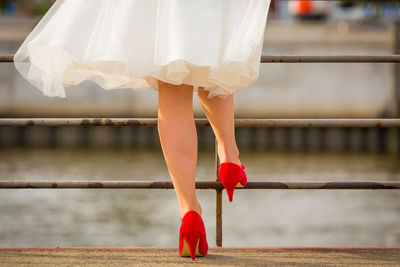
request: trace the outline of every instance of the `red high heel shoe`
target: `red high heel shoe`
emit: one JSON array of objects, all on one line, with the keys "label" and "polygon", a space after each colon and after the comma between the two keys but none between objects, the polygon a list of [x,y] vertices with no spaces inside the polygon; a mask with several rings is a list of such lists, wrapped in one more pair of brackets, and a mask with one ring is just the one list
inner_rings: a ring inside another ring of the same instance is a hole
[{"label": "red high heel shoe", "polygon": [[208,244],[206,238],[206,233],[204,224],[200,214],[193,210],[190,210],[184,215],[180,229],[179,234],[179,252],[180,256],[185,257],[190,256],[192,260],[195,260],[195,256],[205,256],[208,251]]},{"label": "red high heel shoe", "polygon": [[244,170],[245,168],[244,164],[239,165],[231,162],[224,162],[220,164],[220,165],[218,173],[218,177],[225,188],[227,192],[228,196],[230,202],[232,202],[234,189],[240,187],[245,187],[247,184],[247,176]]}]

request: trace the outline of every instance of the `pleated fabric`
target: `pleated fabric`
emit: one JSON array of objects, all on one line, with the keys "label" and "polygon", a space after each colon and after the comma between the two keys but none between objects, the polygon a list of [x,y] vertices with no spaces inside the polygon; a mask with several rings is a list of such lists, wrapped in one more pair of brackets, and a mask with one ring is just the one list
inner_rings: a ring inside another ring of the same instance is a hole
[{"label": "pleated fabric", "polygon": [[104,89],[130,88],[135,90],[152,89],[158,90],[158,80],[177,85],[184,84],[192,85],[195,92],[201,87],[208,91],[208,99],[217,96],[224,97],[251,85],[258,79],[265,28],[270,0],[57,0],[51,7],[24,41],[15,54],[14,59],[14,66],[23,77],[49,97],[66,97],[66,87],[77,85],[86,80],[94,81]]}]

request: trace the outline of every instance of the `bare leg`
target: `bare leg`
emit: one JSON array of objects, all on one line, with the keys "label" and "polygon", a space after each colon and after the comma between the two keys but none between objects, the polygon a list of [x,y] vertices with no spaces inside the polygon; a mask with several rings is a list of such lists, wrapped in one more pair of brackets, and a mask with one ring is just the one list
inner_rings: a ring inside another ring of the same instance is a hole
[{"label": "bare leg", "polygon": [[215,97],[210,99],[207,97],[208,93],[204,88],[200,87],[198,89],[198,94],[199,100],[211,125],[218,142],[218,156],[220,160],[220,163],[225,162],[232,162],[240,165],[241,163],[239,159],[239,151],[237,146],[235,137],[234,118],[234,103],[233,94],[229,95],[226,99]]},{"label": "bare leg", "polygon": [[198,145],[196,127],[193,114],[193,87],[188,85],[173,85],[162,81],[158,81],[159,86],[158,99],[158,129],[160,141],[170,176],[171,177],[178,200],[180,208],[180,219],[182,220],[185,213],[190,210],[195,210],[201,215],[201,207],[197,199],[195,188],[195,179],[197,160],[197,153]]}]

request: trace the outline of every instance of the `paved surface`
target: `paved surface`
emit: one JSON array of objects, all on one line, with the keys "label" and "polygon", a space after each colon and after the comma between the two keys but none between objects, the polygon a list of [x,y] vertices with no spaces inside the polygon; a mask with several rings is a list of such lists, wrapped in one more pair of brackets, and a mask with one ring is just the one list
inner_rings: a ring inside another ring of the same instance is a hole
[{"label": "paved surface", "polygon": [[196,257],[195,263],[189,258],[179,257],[177,248],[171,247],[167,248],[46,248],[22,249],[14,248],[8,249],[0,248],[0,266],[63,266],[67,265],[80,266],[183,266],[194,264],[206,266],[222,265],[227,266],[351,266],[400,266],[400,247],[392,248],[235,248],[225,247],[221,248],[211,247],[208,254],[204,257]]}]

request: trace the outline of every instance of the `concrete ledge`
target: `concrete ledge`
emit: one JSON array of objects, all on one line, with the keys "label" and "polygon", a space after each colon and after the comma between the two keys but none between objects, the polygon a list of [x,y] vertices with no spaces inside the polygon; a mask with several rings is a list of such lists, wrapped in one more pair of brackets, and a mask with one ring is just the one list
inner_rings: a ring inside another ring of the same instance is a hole
[{"label": "concrete ledge", "polygon": [[[206,257],[196,257],[196,263],[203,265],[244,266],[362,266],[399,266],[400,258],[400,247],[253,247],[210,247]],[[177,247],[136,247],[132,248],[92,247],[69,247],[61,248],[0,248],[0,266],[30,265],[34,266],[57,266],[62,265],[85,266],[131,266],[135,265],[142,266],[156,265],[167,266],[185,266],[193,263],[190,258],[184,258],[179,256]]]}]

